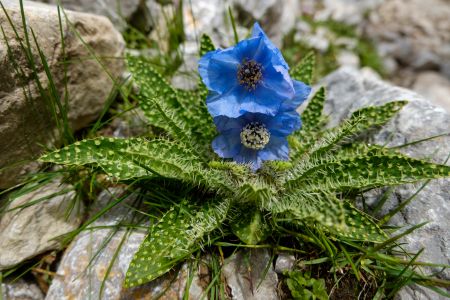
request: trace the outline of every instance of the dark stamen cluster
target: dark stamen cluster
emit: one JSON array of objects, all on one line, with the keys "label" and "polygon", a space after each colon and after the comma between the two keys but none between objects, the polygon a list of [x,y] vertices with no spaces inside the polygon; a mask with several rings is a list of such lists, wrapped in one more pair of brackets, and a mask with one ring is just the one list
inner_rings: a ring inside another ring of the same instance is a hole
[{"label": "dark stamen cluster", "polygon": [[245,147],[255,150],[261,150],[266,146],[270,139],[270,133],[264,124],[257,122],[251,122],[245,126],[242,130],[240,134],[241,142]]},{"label": "dark stamen cluster", "polygon": [[238,80],[240,85],[244,86],[247,90],[251,91],[256,89],[257,85],[259,84],[262,79],[262,65],[253,60],[244,60],[242,64],[239,66],[237,74]]}]

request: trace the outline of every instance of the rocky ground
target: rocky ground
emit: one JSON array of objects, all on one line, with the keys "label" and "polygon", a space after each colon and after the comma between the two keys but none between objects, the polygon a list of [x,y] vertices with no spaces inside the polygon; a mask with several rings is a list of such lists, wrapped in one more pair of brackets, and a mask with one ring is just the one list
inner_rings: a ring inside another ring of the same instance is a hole
[{"label": "rocky ground", "polygon": [[[403,148],[406,154],[445,164],[450,147],[450,2],[443,0],[422,1],[418,0],[321,0],[208,1],[192,0],[180,12],[183,16],[184,39],[181,47],[182,59],[173,80],[180,87],[189,87],[197,80],[188,73],[196,68],[196,57],[199,33],[207,32],[218,46],[233,44],[234,36],[226,11],[231,7],[238,23],[237,31],[241,38],[247,34],[247,27],[257,19],[277,44],[284,47],[287,59],[293,61],[308,48],[319,53],[319,69],[324,78],[318,83],[327,86],[329,96],[325,110],[331,117],[330,125],[334,125],[360,107],[402,99],[411,101],[396,118],[371,138],[373,143],[394,146],[413,142],[430,136],[443,135],[438,138]],[[32,28],[54,76],[54,82],[46,78],[46,64],[39,62],[39,49],[33,44],[31,53],[39,63],[33,68],[29,68],[29,56],[22,53],[22,46],[4,13],[0,9],[0,24],[4,32],[0,40],[0,174],[0,189],[8,189],[21,182],[26,174],[41,167],[32,161],[45,147],[59,146],[63,141],[39,88],[30,83],[38,77],[44,90],[68,96],[69,123],[73,129],[81,131],[98,117],[116,82],[127,76],[122,59],[125,51],[155,54],[155,49],[145,50],[130,45],[130,35],[127,24],[131,24],[150,39],[158,42],[161,49],[171,51],[170,37],[174,36],[164,21],[177,13],[170,1],[143,0],[123,1],[86,1],[62,0],[70,22],[62,21],[64,43],[61,43],[57,9],[53,6],[32,2],[25,2],[27,25]],[[181,298],[186,286],[186,263],[178,274],[171,274],[144,286],[129,290],[122,289],[124,275],[132,256],[145,234],[143,230],[128,231],[118,226],[134,213],[126,204],[134,201],[132,196],[90,225],[101,229],[82,231],[67,246],[61,236],[77,228],[123,193],[123,187],[114,187],[97,193],[88,211],[84,202],[75,197],[78,186],[64,183],[67,179],[56,176],[25,195],[4,194],[0,200],[5,204],[8,195],[16,199],[7,205],[9,211],[0,217],[0,273],[32,260],[35,271],[16,282],[8,278],[1,284],[0,296],[7,299],[152,299],[167,288],[165,299]],[[441,264],[450,264],[449,242],[450,180],[434,180],[418,195],[416,199],[391,221],[393,225],[415,224],[425,221],[431,222],[406,238],[411,251],[426,247],[422,259]],[[292,268],[293,257],[281,254],[265,274],[269,255],[267,251],[239,252],[227,258],[223,272],[232,299],[277,299],[280,294],[278,280],[284,270]],[[131,111],[118,118],[101,133],[116,136],[140,135],[146,125],[137,111]],[[397,188],[385,207],[385,212],[409,198],[420,187],[407,185]],[[20,38],[24,41],[20,11],[17,0],[0,0],[18,30]],[[412,286],[401,291],[397,299],[440,299],[438,294]],[[206,287],[204,279],[208,274],[202,269],[189,289],[190,299],[198,299]],[[366,194],[370,204],[376,203],[380,197],[377,191]],[[253,266],[250,272],[244,267],[243,260]],[[449,271],[439,274],[443,278],[450,279]],[[75,27],[81,36],[73,34]],[[261,282],[257,290],[253,285]]]}]

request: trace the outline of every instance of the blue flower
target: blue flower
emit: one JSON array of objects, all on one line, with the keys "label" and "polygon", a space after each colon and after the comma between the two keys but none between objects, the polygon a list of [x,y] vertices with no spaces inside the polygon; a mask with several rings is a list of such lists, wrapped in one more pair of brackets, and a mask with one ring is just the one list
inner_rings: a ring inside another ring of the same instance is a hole
[{"label": "blue flower", "polygon": [[304,101],[309,93],[310,87],[301,82],[292,80],[288,72],[289,68],[280,51],[269,39],[259,25],[255,23],[251,37],[240,42],[233,47],[212,51],[203,56],[199,62],[199,72],[205,84],[211,92],[207,99],[208,110],[213,117],[224,115],[230,117],[238,117],[248,112],[275,115],[279,110],[283,102],[287,100],[294,101],[293,106]]},{"label": "blue flower", "polygon": [[289,156],[288,142],[286,137],[296,130],[300,129],[301,125],[301,120],[299,115],[295,110],[287,111],[280,110],[280,112],[274,116],[258,113],[246,113],[237,118],[232,118],[225,116],[218,116],[214,118],[214,122],[220,134],[213,140],[212,145],[213,150],[222,158],[231,158],[238,163],[250,164],[251,169],[255,171],[261,167],[263,161],[272,160],[288,160]]},{"label": "blue flower", "polygon": [[302,102],[309,91],[309,87],[302,83],[292,80],[288,72],[288,66],[281,53],[265,34],[256,22],[253,31],[253,35],[248,39],[243,40],[233,47],[209,52],[199,60],[199,72],[205,84],[211,92],[207,99],[208,110],[213,117],[221,115],[232,117],[238,117],[248,112],[275,115],[279,110],[283,101],[297,99],[302,95]]}]

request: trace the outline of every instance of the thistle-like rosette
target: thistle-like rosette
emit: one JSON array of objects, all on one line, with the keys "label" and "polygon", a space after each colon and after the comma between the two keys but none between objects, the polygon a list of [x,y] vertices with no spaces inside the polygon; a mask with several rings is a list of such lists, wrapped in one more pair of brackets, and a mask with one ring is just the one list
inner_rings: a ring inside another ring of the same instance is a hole
[{"label": "thistle-like rosette", "polygon": [[207,106],[210,113],[213,117],[224,116],[237,118],[247,113],[259,113],[273,116],[277,114],[282,104],[287,100],[305,100],[310,90],[309,86],[297,81],[292,80],[288,72],[288,66],[281,53],[265,34],[256,22],[253,31],[253,35],[248,39],[243,40],[233,47],[212,51],[203,56],[199,62],[199,72],[210,93],[207,99]]},{"label": "thistle-like rosette", "polygon": [[274,160],[288,160],[289,156],[289,149],[286,137],[296,130],[300,129],[301,125],[301,120],[299,114],[295,111],[281,111],[274,116],[258,113],[247,113],[237,118],[232,118],[225,116],[218,116],[213,119],[220,134],[213,140],[212,145],[213,150],[222,158],[231,158],[238,163],[249,164],[254,171],[260,168],[263,161]]}]

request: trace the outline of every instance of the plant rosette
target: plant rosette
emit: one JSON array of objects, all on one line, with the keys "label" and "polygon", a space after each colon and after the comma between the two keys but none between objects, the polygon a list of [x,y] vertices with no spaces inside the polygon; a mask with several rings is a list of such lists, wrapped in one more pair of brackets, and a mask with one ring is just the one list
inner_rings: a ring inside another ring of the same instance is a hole
[{"label": "plant rosette", "polygon": [[348,249],[340,252],[347,266],[351,266],[357,279],[362,277],[356,263],[368,274],[378,272],[384,262],[377,251],[400,237],[389,237],[389,232],[377,225],[377,220],[355,207],[355,197],[350,196],[372,189],[450,176],[450,167],[408,157],[392,149],[367,144],[361,137],[367,131],[378,128],[390,120],[408,102],[395,100],[382,106],[371,106],[356,111],[336,128],[326,128],[327,118],[322,113],[326,95],[324,87],[318,88],[300,117],[297,110],[310,94],[315,61],[314,55],[308,53],[295,68],[289,68],[280,51],[270,41],[259,26],[255,24],[252,35],[227,49],[215,49],[209,37],[204,34],[201,39],[199,73],[201,77],[197,89],[188,91],[174,88],[144,58],[128,56],[127,61],[134,82],[139,88],[139,105],[151,125],[165,132],[157,138],[98,138],[80,141],[42,156],[39,161],[56,164],[83,166],[100,170],[114,181],[146,186],[150,183],[164,186],[165,182],[176,182],[188,187],[191,192],[182,194],[183,201],[166,203],[172,207],[162,212],[156,224],[151,225],[147,236],[136,253],[129,267],[125,281],[126,288],[141,285],[163,275],[194,253],[219,241],[240,240],[242,244],[272,243],[288,233],[299,240],[313,244],[335,258],[343,245],[355,250],[359,259],[348,259]]}]

